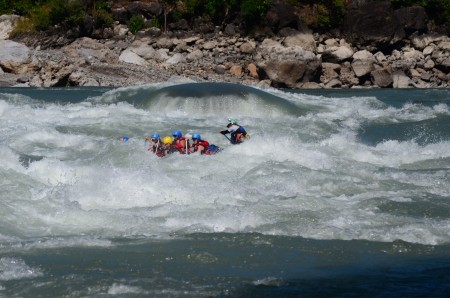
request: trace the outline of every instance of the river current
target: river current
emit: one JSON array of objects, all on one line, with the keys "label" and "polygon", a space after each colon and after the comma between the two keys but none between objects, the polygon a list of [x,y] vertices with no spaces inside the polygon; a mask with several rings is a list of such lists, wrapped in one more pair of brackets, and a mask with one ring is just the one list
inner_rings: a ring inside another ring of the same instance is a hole
[{"label": "river current", "polygon": [[[0,297],[306,297],[355,296],[378,297],[444,297],[450,295],[450,90],[437,89],[425,90],[410,89],[300,90],[258,89],[234,84],[216,83],[173,84],[167,83],[123,88],[0,88]],[[170,135],[174,129],[189,135],[199,133],[208,141],[224,149],[218,154],[210,156],[172,154],[162,159],[148,152],[145,137],[156,131],[162,136]],[[219,132],[226,128],[228,118],[236,119],[250,134],[250,140],[234,146]],[[130,141],[119,141],[126,136]]]}]

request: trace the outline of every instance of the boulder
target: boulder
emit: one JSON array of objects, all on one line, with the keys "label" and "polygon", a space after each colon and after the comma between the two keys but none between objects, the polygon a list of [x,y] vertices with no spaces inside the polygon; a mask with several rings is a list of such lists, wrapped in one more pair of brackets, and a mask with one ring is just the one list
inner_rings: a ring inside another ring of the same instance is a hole
[{"label": "boulder", "polygon": [[0,40],[5,40],[9,38],[9,35],[14,28],[17,23],[20,19],[22,17],[15,15],[0,15]]},{"label": "boulder", "polygon": [[145,59],[152,59],[155,55],[155,49],[150,45],[145,44],[141,44],[141,45],[133,47],[129,47],[128,49],[141,57]]},{"label": "boulder", "polygon": [[313,52],[307,51],[300,47],[283,47],[280,43],[266,38],[258,48],[255,60],[257,60],[257,66],[262,70],[263,70],[274,86],[285,86],[293,88],[300,82],[316,81],[321,71],[321,59],[314,54]]},{"label": "boulder", "polygon": [[376,62],[381,63],[386,61],[387,59],[385,55],[381,52],[377,52],[374,55],[375,60],[376,58]]},{"label": "boulder", "polygon": [[218,46],[218,42],[214,40],[210,40],[212,41],[206,41],[202,46],[203,49],[206,50],[211,50],[217,47]]},{"label": "boulder", "polygon": [[325,84],[326,84],[332,80],[338,78],[341,66],[339,64],[329,63],[322,63],[322,74],[320,78],[320,81]]},{"label": "boulder", "polygon": [[392,69],[389,67],[385,67],[387,68],[383,68],[375,70],[370,73],[371,75],[371,79],[373,84],[379,87],[386,88],[386,87],[390,87],[393,83],[392,73]]},{"label": "boulder", "polygon": [[143,66],[147,64],[146,60],[141,57],[132,51],[128,49],[126,50],[124,50],[119,57],[119,61],[132,64]]},{"label": "boulder", "polygon": [[314,39],[313,34],[311,30],[305,28],[304,30],[300,31],[290,28],[285,28],[280,31],[280,35],[284,36],[285,38],[282,44],[287,47],[292,47],[299,46],[306,50],[313,52],[316,51],[316,43]]},{"label": "boulder", "polygon": [[353,50],[346,46],[340,46],[338,47],[332,47],[325,50],[322,54],[322,60],[325,62],[335,63],[339,63],[344,61],[352,57],[354,53]]},{"label": "boulder", "polygon": [[249,54],[253,53],[256,47],[255,43],[250,41],[248,42],[244,42],[241,46],[240,44],[239,50],[243,53]]},{"label": "boulder", "polygon": [[342,82],[337,79],[334,79],[332,80],[326,84],[325,83],[325,88],[338,88],[342,87]]},{"label": "boulder", "polygon": [[5,71],[10,72],[17,74],[22,72],[21,66],[25,64],[30,62],[30,49],[26,45],[16,42],[9,40],[0,40],[0,67],[4,69]]},{"label": "boulder", "polygon": [[63,47],[62,50],[63,53],[72,60],[72,62],[79,65],[80,64],[89,63],[89,64],[101,62],[104,63],[118,63],[118,55],[114,52],[106,45],[96,40],[90,38],[84,37],[77,40],[67,46]]},{"label": "boulder", "polygon": [[359,84],[359,80],[355,75],[355,74],[350,66],[351,65],[347,62],[341,66],[341,68],[339,78],[340,81],[347,86],[352,86],[357,85]]},{"label": "boulder", "polygon": [[161,49],[157,50],[153,59],[158,62],[164,62],[168,60],[170,58],[168,54],[169,51],[166,49]]},{"label": "boulder", "polygon": [[425,47],[422,52],[423,55],[426,56],[431,55],[433,52],[435,48],[436,47],[432,45],[428,45],[430,46]]},{"label": "boulder", "polygon": [[173,64],[171,65],[177,64],[181,62],[185,61],[185,55],[184,55],[180,53],[175,53],[173,56],[166,60],[167,65],[168,64]]},{"label": "boulder", "polygon": [[351,66],[354,73],[357,77],[362,77],[369,74],[369,73],[375,69],[374,64],[374,62],[370,60],[357,60],[353,62],[352,62]]},{"label": "boulder", "polygon": [[373,54],[366,50],[362,50],[354,53],[352,57],[353,61],[359,60],[362,61],[371,61],[375,62],[375,58]]},{"label": "boulder", "polygon": [[259,80],[259,78],[258,69],[256,65],[252,63],[250,63],[247,67],[247,68],[249,75],[255,79]]},{"label": "boulder", "polygon": [[68,79],[69,81],[69,85],[76,86],[98,86],[100,85],[98,81],[97,81],[93,78],[89,77],[85,72],[80,71],[76,71],[72,73],[71,73]]},{"label": "boulder", "polygon": [[392,73],[393,87],[394,88],[408,88],[410,85],[411,81],[409,77],[401,70],[397,70]]},{"label": "boulder", "polygon": [[189,62],[198,61],[202,59],[203,57],[203,52],[201,50],[197,49],[186,55],[186,61]]},{"label": "boulder", "polygon": [[431,34],[415,35],[411,36],[410,41],[411,39],[411,45],[415,48],[421,50],[422,50],[428,46],[432,43],[438,43],[442,41],[447,41],[450,39],[446,36],[441,34],[435,33],[429,33]]},{"label": "boulder", "polygon": [[226,67],[223,65],[216,65],[214,68],[214,70],[216,73],[221,75],[225,74],[226,70]]},{"label": "boulder", "polygon": [[237,77],[241,77],[243,72],[242,66],[238,65],[235,64],[230,67],[230,74]]},{"label": "boulder", "polygon": [[302,80],[306,71],[306,65],[304,62],[297,60],[271,60],[264,64],[260,65],[267,75],[275,85],[277,87],[282,86],[293,87]]}]

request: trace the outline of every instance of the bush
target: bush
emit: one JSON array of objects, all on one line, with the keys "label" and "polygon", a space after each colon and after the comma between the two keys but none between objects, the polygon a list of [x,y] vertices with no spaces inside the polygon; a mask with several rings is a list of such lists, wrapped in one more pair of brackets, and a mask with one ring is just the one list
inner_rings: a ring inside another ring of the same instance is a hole
[{"label": "bush", "polygon": [[35,27],[32,19],[28,18],[21,18],[16,24],[16,25],[10,34],[10,37],[12,37],[20,35],[24,33],[34,32],[35,31]]},{"label": "bush", "polygon": [[259,18],[265,15],[270,5],[270,1],[268,0],[243,0],[240,7],[242,12],[244,16],[251,18]]},{"label": "bush", "polygon": [[50,13],[49,9],[46,7],[38,7],[31,12],[31,19],[35,29],[39,31],[42,31],[47,29],[52,25]]},{"label": "bush", "polygon": [[138,15],[133,15],[130,19],[129,25],[128,25],[130,32],[134,34],[139,31],[144,27],[144,19],[142,16]]},{"label": "bush", "polygon": [[0,0],[0,15],[4,14],[8,14],[10,13],[10,9],[8,4],[6,0]]},{"label": "bush", "polygon": [[94,10],[92,14],[94,19],[95,26],[98,28],[108,27],[112,27],[114,23],[111,13],[102,9]]}]

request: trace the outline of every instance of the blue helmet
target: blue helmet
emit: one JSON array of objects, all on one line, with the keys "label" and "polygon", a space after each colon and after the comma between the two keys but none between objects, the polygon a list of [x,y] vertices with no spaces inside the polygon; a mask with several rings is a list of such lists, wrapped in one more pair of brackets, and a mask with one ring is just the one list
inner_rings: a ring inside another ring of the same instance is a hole
[{"label": "blue helmet", "polygon": [[174,130],[176,131],[173,131],[172,135],[178,137],[176,138],[181,138],[182,137],[182,133],[178,130]]},{"label": "blue helmet", "polygon": [[195,132],[192,136],[193,141],[195,139],[196,139],[200,141],[201,139],[201,138],[200,134],[196,133]]},{"label": "blue helmet", "polygon": [[151,136],[152,139],[156,139],[160,138],[160,135],[157,133],[153,133]]}]

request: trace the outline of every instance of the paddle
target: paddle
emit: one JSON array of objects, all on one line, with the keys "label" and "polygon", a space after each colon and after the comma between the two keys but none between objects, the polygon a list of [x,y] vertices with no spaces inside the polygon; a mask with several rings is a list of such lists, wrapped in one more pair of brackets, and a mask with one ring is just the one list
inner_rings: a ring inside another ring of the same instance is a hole
[{"label": "paddle", "polygon": [[233,143],[229,137],[225,134],[222,134],[223,136],[227,138],[230,142],[230,143],[234,144]]}]

